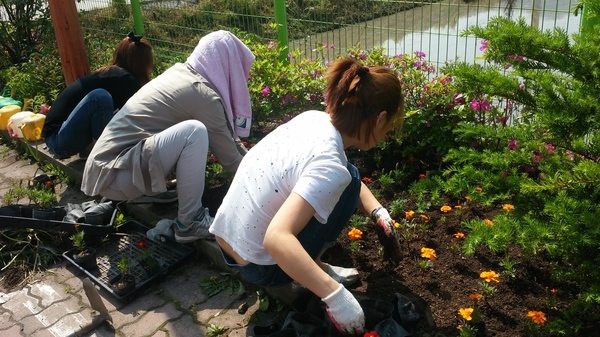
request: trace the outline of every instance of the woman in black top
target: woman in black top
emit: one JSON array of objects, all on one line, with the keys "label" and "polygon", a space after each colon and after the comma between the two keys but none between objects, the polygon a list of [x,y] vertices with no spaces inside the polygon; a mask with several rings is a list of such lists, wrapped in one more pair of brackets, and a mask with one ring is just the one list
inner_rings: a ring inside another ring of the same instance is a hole
[{"label": "woman in black top", "polygon": [[112,63],[99,69],[90,75],[81,77],[71,84],[60,93],[47,113],[42,133],[46,144],[52,153],[59,158],[67,158],[78,153],[84,157],[83,151],[89,153],[93,144],[97,140],[115,112],[119,110],[131,96],[150,80],[150,76],[154,63],[152,47],[148,40],[130,33],[119,44],[114,52]]}]

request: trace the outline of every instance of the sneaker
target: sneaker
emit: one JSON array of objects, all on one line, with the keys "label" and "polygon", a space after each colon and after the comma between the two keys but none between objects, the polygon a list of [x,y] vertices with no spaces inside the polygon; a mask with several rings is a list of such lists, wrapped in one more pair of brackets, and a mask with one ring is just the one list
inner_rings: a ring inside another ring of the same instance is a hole
[{"label": "sneaker", "polygon": [[146,236],[150,239],[154,241],[161,242],[165,243],[169,241],[171,242],[175,241],[174,236],[174,232],[173,227],[174,221],[167,219],[163,219],[158,221],[154,228],[147,231]]},{"label": "sneaker", "polygon": [[342,284],[347,287],[353,284],[359,280],[359,274],[357,269],[353,268],[346,268],[328,265],[328,274],[337,282]]},{"label": "sneaker", "polygon": [[170,203],[174,202],[178,200],[178,196],[176,190],[168,190],[168,191],[152,196],[144,195],[135,199],[129,201],[129,203],[135,204],[158,203]]},{"label": "sneaker", "polygon": [[178,243],[187,243],[195,241],[199,239],[214,239],[214,235],[209,232],[209,228],[212,223],[214,218],[210,216],[208,208],[201,208],[193,219],[192,223],[188,228],[182,229],[183,226],[179,220],[176,218],[174,226],[175,232],[175,238]]}]

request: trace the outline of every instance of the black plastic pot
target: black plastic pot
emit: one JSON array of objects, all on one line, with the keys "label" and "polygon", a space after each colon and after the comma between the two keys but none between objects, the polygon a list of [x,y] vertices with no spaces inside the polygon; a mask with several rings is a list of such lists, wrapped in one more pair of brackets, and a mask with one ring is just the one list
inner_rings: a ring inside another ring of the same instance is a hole
[{"label": "black plastic pot", "polygon": [[117,295],[122,296],[126,295],[136,289],[136,280],[132,275],[128,274],[119,274],[109,282],[113,290]]},{"label": "black plastic pot", "polygon": [[74,252],[72,257],[74,262],[75,262],[80,266],[85,269],[89,271],[97,269],[97,260],[96,262],[97,254],[94,248],[89,247],[81,251],[77,250]]}]

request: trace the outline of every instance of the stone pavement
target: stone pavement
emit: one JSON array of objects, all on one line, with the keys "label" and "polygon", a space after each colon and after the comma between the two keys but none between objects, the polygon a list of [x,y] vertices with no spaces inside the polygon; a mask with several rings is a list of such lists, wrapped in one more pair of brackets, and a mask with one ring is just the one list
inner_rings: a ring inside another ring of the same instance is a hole
[{"label": "stone pavement", "polygon": [[[272,311],[264,312],[259,309],[260,299],[256,288],[245,282],[246,292],[239,296],[226,290],[212,297],[207,296],[198,282],[212,276],[219,276],[221,272],[232,272],[223,263],[214,241],[201,241],[193,244],[195,252],[170,272],[151,284],[127,303],[120,301],[102,288],[96,287],[114,322],[105,322],[88,332],[83,333],[99,313],[92,309],[81,282],[87,276],[76,267],[63,260],[52,268],[38,275],[24,287],[8,292],[0,292],[0,337],[26,336],[39,337],[90,336],[140,337],[149,336],[171,337],[206,336],[211,325],[226,327],[227,331],[219,336],[252,336],[254,326],[263,325],[283,314]],[[0,147],[0,198],[16,181],[29,179],[39,172],[38,165],[22,158],[4,141]],[[145,216],[139,220],[146,224],[155,223],[160,218],[173,211],[173,207],[147,205],[128,205],[128,211]],[[42,144],[38,144],[41,158],[62,169],[76,181],[80,181],[83,160],[74,160],[61,161],[51,158],[45,151]],[[78,203],[91,199],[76,189],[71,188],[57,191],[63,205],[67,202]],[[289,305],[295,296],[288,288],[265,289],[273,297]],[[247,310],[239,310],[247,305]]]}]

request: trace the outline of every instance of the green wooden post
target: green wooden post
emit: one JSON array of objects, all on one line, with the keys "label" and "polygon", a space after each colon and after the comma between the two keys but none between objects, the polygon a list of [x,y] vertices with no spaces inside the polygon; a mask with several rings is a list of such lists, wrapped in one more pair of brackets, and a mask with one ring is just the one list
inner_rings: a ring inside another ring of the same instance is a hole
[{"label": "green wooden post", "polygon": [[132,15],[134,20],[134,30],[136,35],[144,35],[144,29],[141,11],[140,1],[138,0],[131,0]]},{"label": "green wooden post", "polygon": [[584,3],[581,18],[581,31],[588,31],[593,30],[596,25],[600,24],[600,14],[595,14],[597,15],[589,19],[589,5]]},{"label": "green wooden post", "polygon": [[277,36],[278,46],[285,46],[279,58],[282,61],[286,63],[289,62],[288,57],[289,50],[288,39],[288,35],[287,18],[285,0],[274,0],[275,22],[277,26]]}]

